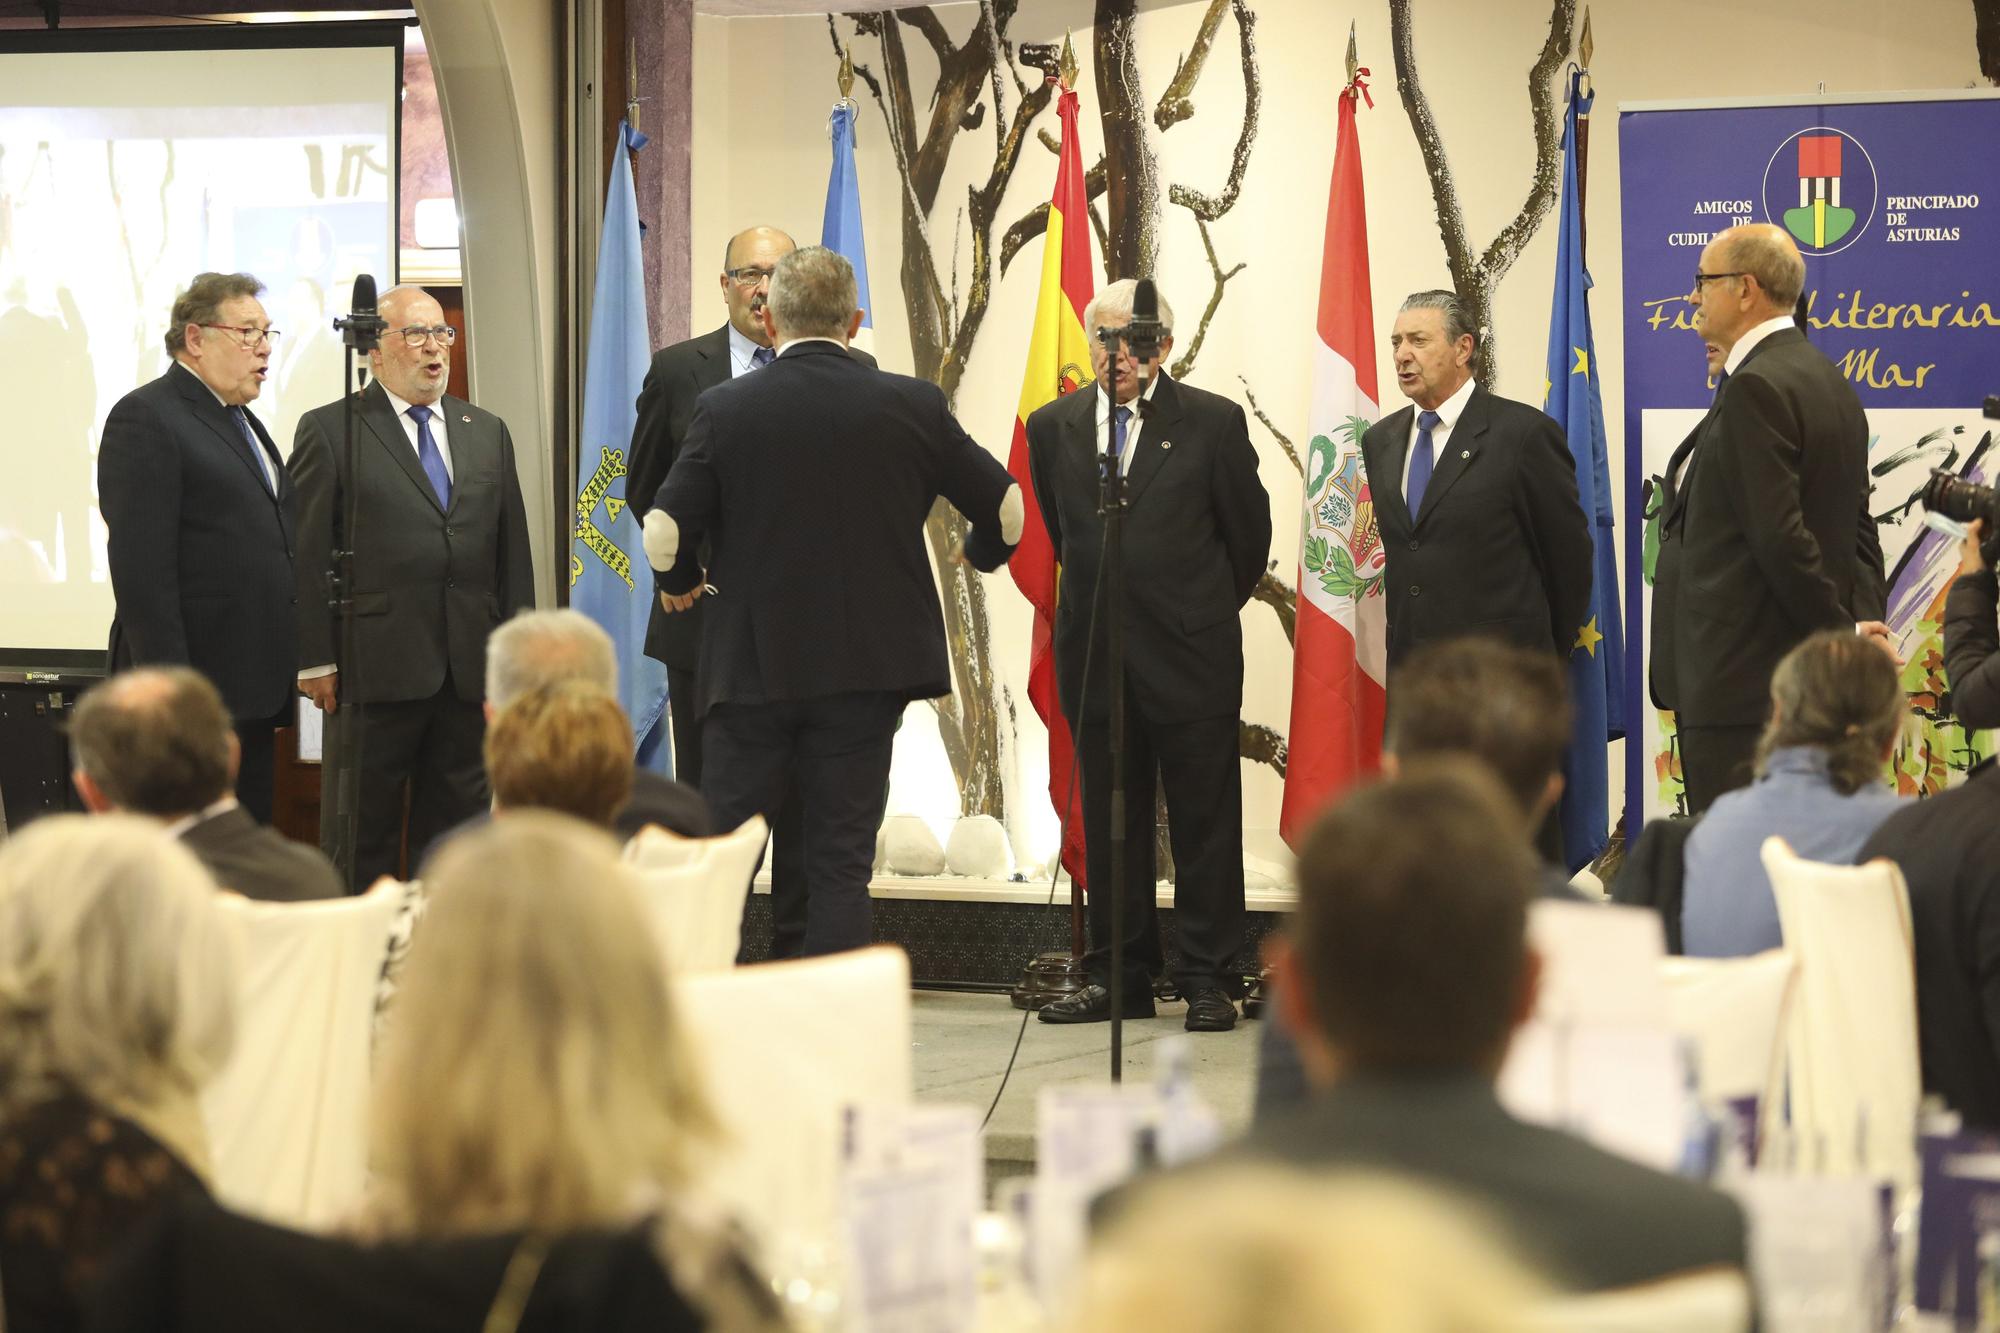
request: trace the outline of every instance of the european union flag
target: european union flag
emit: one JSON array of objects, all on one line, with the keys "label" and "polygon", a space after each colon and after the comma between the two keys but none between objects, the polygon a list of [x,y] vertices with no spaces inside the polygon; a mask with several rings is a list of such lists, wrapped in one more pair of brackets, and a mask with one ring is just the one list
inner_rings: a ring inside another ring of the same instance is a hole
[{"label": "european union flag", "polygon": [[857,302],[863,314],[862,327],[872,329],[872,311],[855,160],[855,103],[844,99],[833,107],[829,127],[832,144],[832,164],[824,211],[821,244],[845,257],[853,267],[857,286]]},{"label": "european union flag", "polygon": [[[639,764],[670,775],[665,667],[642,652],[655,591],[638,524],[626,502],[627,455],[635,426],[636,400],[651,358],[639,222],[628,152],[615,152],[599,249],[586,365],[570,570],[570,604],[604,627],[614,642],[620,677],[620,701],[633,726]],[[648,140],[621,122],[621,145],[636,151]]]},{"label": "european union flag", "polygon": [[1623,706],[1624,654],[1605,425],[1587,301],[1591,280],[1584,264],[1582,215],[1578,191],[1578,119],[1588,113],[1592,99],[1581,95],[1581,73],[1572,70],[1565,121],[1560,231],[1546,374],[1545,411],[1564,429],[1575,464],[1581,505],[1591,524],[1595,550],[1592,596],[1570,654],[1569,677],[1575,729],[1566,761],[1561,817],[1566,866],[1573,872],[1591,863],[1607,846],[1609,821],[1607,745],[1627,732]]}]

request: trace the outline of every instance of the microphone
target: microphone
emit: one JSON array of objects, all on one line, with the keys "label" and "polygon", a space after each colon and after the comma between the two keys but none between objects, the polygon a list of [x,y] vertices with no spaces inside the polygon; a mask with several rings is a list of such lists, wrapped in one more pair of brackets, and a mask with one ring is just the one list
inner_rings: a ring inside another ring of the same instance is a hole
[{"label": "microphone", "polygon": [[372,274],[360,273],[354,278],[349,315],[334,320],[334,328],[342,332],[344,346],[359,353],[377,349],[381,333],[386,330],[386,323],[377,313],[376,283]]},{"label": "microphone", "polygon": [[1161,345],[1169,333],[1160,320],[1158,292],[1154,280],[1142,277],[1137,283],[1134,294],[1131,320],[1124,334],[1124,340],[1133,358],[1142,363],[1150,361],[1160,354]]}]

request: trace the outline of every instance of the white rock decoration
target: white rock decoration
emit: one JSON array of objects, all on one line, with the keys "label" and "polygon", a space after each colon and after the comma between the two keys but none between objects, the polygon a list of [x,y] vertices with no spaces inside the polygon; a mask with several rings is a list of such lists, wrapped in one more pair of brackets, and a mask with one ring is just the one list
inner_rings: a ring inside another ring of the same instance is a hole
[{"label": "white rock decoration", "polygon": [[878,875],[883,873],[886,865],[887,853],[886,824],[882,827],[878,827],[872,864],[872,872]]},{"label": "white rock decoration", "polygon": [[995,817],[982,815],[958,818],[953,827],[945,850],[945,862],[949,873],[965,877],[1004,880],[1012,873],[1011,850],[1005,828]]},{"label": "white rock decoration", "polygon": [[944,851],[935,834],[921,817],[913,815],[894,815],[885,820],[880,834],[884,847],[884,864],[888,873],[901,876],[930,877],[944,873],[946,862]]}]

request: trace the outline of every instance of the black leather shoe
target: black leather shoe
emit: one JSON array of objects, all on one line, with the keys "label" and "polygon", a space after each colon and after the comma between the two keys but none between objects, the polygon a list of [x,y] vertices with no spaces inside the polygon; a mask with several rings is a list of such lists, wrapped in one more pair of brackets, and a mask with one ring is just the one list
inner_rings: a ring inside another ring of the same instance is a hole
[{"label": "black leather shoe", "polygon": [[[1086,985],[1074,994],[1046,1005],[1039,1010],[1039,1020],[1046,1023],[1065,1024],[1108,1022],[1111,1016],[1111,996],[1107,987],[1093,983]],[[1144,988],[1128,989],[1124,997],[1124,1017],[1128,1019],[1149,1019],[1155,1015],[1151,993]]]},{"label": "black leather shoe", "polygon": [[1190,1032],[1227,1031],[1233,1028],[1237,1020],[1237,1010],[1229,996],[1220,988],[1207,988],[1196,991],[1188,1003],[1184,1027]]}]

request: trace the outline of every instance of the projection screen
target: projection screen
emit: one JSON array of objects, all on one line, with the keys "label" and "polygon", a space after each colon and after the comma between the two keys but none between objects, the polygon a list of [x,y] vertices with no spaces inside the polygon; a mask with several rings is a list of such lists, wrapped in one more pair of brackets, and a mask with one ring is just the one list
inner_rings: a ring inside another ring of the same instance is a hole
[{"label": "projection screen", "polygon": [[385,289],[394,279],[402,29],[390,23],[0,34],[0,540],[0,662],[77,667],[103,658],[113,606],[94,467],[103,421],[121,395],[164,372],[170,361],[162,341],[173,296],[199,271],[251,272],[266,285],[262,300],[279,337],[262,395],[252,405],[284,453],[302,413],[341,394],[342,347],[330,320],[345,310],[354,274],[369,271]]}]

